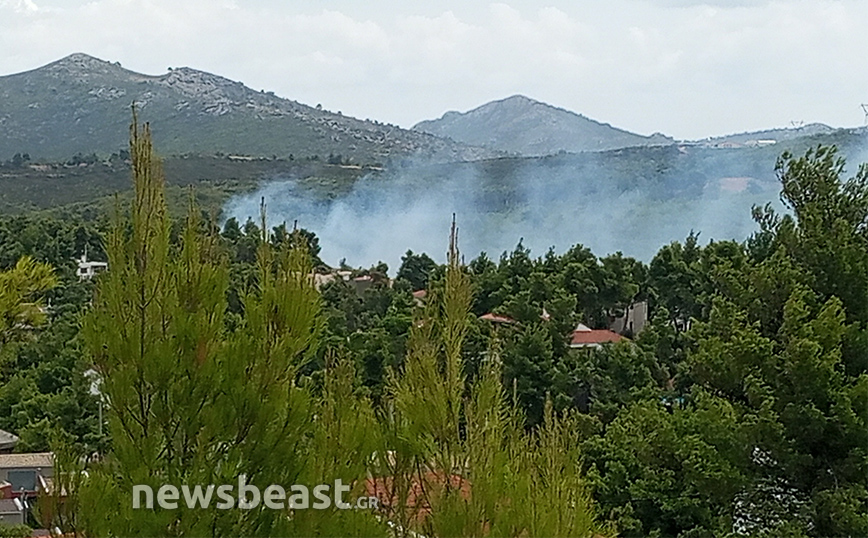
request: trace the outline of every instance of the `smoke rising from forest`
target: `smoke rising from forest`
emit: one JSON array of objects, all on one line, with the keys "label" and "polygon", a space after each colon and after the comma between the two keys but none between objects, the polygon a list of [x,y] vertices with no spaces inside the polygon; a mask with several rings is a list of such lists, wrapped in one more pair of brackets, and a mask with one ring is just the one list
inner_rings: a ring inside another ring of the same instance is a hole
[{"label": "smoke rising from forest", "polygon": [[439,262],[444,260],[452,214],[457,214],[461,248],[468,261],[483,251],[493,258],[513,249],[521,239],[535,257],[543,255],[550,246],[560,253],[579,242],[600,256],[619,251],[647,262],[666,243],[683,239],[692,231],[700,233],[700,241],[733,239],[743,240],[757,229],[750,216],[751,204],[779,203],[772,161],[763,177],[749,176],[737,166],[699,172],[676,163],[643,162],[636,170],[623,167],[632,161],[588,154],[537,159],[518,159],[445,165],[410,164],[388,172],[361,177],[347,193],[330,200],[311,195],[311,190],[303,178],[273,178],[254,193],[234,197],[226,206],[224,214],[242,222],[258,215],[260,200],[265,199],[270,227],[285,222],[314,231],[320,239],[322,260],[335,266],[344,257],[351,266],[368,266],[384,260],[393,271],[400,265],[400,257],[408,250],[427,253]]}]

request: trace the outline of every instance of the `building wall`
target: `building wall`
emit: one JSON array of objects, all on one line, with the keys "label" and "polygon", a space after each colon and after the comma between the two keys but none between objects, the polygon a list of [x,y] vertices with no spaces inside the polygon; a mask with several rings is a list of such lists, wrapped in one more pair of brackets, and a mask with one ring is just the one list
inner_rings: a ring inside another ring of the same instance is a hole
[{"label": "building wall", "polygon": [[647,302],[641,301],[630,305],[626,310],[623,316],[613,319],[609,325],[611,331],[624,335],[638,335],[644,328],[648,320],[648,309]]},{"label": "building wall", "polygon": [[[53,476],[53,467],[46,468],[40,467],[16,467],[14,468],[0,468],[0,482],[8,482],[12,484],[12,491],[18,494],[23,480],[26,491],[36,491],[38,487],[38,476],[49,478]],[[30,488],[31,478],[32,475],[33,489]]]}]

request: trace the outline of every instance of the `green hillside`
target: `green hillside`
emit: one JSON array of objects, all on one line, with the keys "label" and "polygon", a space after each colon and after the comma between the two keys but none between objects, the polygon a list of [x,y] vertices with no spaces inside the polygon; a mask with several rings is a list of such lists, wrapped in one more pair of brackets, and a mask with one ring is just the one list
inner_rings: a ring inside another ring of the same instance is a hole
[{"label": "green hillside", "polygon": [[141,119],[152,123],[163,154],[203,153],[210,154],[217,152],[279,157],[338,154],[357,161],[371,162],[412,155],[445,160],[461,160],[492,156],[493,152],[379,122],[364,121],[308,106],[261,91],[255,91],[240,83],[215,75],[184,67],[156,76],[140,74],[84,54],[75,54],[29,72],[0,77],[0,159],[10,158],[16,153],[28,153],[31,157],[50,160],[66,159],[77,153],[106,156],[127,146],[130,104],[134,102],[139,106]]}]

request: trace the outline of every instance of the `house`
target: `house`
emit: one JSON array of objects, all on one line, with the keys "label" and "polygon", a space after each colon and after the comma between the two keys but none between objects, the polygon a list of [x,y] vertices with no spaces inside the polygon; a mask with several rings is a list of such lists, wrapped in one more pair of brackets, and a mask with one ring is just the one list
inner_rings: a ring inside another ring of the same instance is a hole
[{"label": "house", "polygon": [[631,303],[624,312],[624,314],[618,317],[609,317],[608,329],[621,335],[635,336],[639,334],[644,328],[648,321],[648,305],[646,301]]},{"label": "house", "polygon": [[16,525],[24,525],[26,518],[25,507],[21,500],[17,498],[0,498],[0,526],[5,525],[9,526]]},{"label": "house", "polygon": [[749,140],[745,142],[745,146],[750,147],[766,147],[777,144],[777,140],[773,139],[758,139],[756,140]]},{"label": "house", "polygon": [[573,332],[570,343],[570,347],[576,349],[599,349],[605,344],[618,342],[627,339],[617,333],[607,329],[603,329],[599,330],[591,329],[585,325],[580,323]]},{"label": "house", "polygon": [[517,322],[515,320],[507,316],[491,313],[487,313],[479,317],[479,319],[490,322],[498,324],[514,324]]},{"label": "house", "polygon": [[40,490],[40,478],[52,478],[54,474],[54,455],[50,452],[42,453],[26,453],[0,454],[0,482],[7,482],[11,484],[13,494],[17,497],[34,498]]},{"label": "house", "polygon": [[11,453],[14,449],[18,442],[19,438],[12,434],[3,430],[0,430],[0,454]]},{"label": "house", "polygon": [[341,281],[345,282],[361,297],[367,289],[379,284],[386,283],[390,288],[393,282],[387,278],[382,278],[376,274],[370,275],[366,274],[353,277],[353,271],[345,270],[338,270],[325,273],[313,273],[311,276],[316,289],[320,290],[325,286],[334,282]]},{"label": "house", "polygon": [[427,290],[421,289],[423,290],[418,290],[413,292],[412,294],[414,302],[417,307],[424,307],[427,296]]},{"label": "house", "polygon": [[721,149],[734,149],[743,148],[744,145],[736,142],[728,141],[723,141],[712,145],[711,147]]},{"label": "house", "polygon": [[373,286],[374,282],[374,278],[370,275],[362,275],[356,277],[352,279],[351,284],[354,289],[359,296],[363,295],[366,290]]},{"label": "house", "polygon": [[447,486],[458,493],[465,500],[469,499],[471,494],[471,485],[468,479],[458,474],[447,475],[441,472],[427,471],[419,474],[415,473],[397,481],[392,476],[378,477],[370,477],[365,482],[366,496],[377,499],[377,510],[387,517],[392,517],[401,511],[401,503],[403,498],[404,509],[414,516],[417,522],[423,522],[431,513],[431,507],[427,499],[431,496],[437,498]]},{"label": "house", "polygon": [[80,281],[92,279],[96,275],[105,271],[108,269],[108,264],[104,262],[87,261],[87,255],[86,251],[78,261],[77,259],[78,267],[78,272],[77,272]]},{"label": "house", "polygon": [[320,290],[325,286],[335,281],[337,276],[333,273],[322,274],[320,273],[313,273],[312,276],[315,288],[318,290]]}]

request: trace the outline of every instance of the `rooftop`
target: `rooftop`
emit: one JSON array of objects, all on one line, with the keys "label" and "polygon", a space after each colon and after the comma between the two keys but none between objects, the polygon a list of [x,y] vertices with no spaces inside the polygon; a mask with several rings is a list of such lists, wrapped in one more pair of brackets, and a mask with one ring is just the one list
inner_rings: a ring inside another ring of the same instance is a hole
[{"label": "rooftop", "polygon": [[18,437],[10,433],[0,429],[0,450],[9,450],[14,448],[18,441]]},{"label": "rooftop", "polygon": [[492,313],[488,313],[483,315],[478,319],[495,323],[512,324],[516,323],[515,320],[507,316]]},{"label": "rooftop", "polygon": [[[431,512],[431,507],[428,501],[431,495],[435,497],[446,487],[448,481],[449,487],[458,491],[462,498],[466,500],[470,498],[471,486],[469,480],[457,474],[447,476],[443,473],[428,471],[422,475],[414,474],[405,478],[409,481],[409,488],[403,501],[405,505],[414,514],[417,521],[423,521]],[[398,510],[398,506],[401,502],[400,487],[396,487],[394,478],[390,476],[369,478],[365,482],[366,495],[378,498],[378,507],[388,515]]]},{"label": "rooftop", "polygon": [[607,329],[598,330],[590,328],[583,324],[579,324],[575,331],[572,334],[570,345],[572,347],[580,347],[597,346],[604,343],[613,343],[626,339],[619,334]]},{"label": "rooftop", "polygon": [[50,452],[45,452],[41,453],[28,453],[0,454],[0,468],[52,468],[54,464],[54,455]]}]

